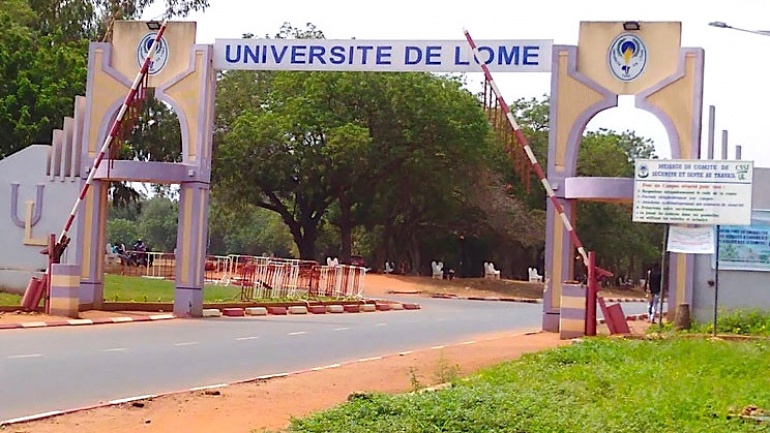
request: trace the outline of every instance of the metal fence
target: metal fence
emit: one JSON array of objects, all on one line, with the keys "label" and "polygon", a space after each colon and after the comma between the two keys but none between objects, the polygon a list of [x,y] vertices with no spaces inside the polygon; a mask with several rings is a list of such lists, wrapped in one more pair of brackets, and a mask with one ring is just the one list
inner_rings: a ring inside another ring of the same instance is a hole
[{"label": "metal fence", "polygon": [[[322,266],[314,261],[233,254],[226,256],[209,255],[205,258],[205,284],[241,287],[241,300],[246,301],[262,299],[294,299],[310,296],[317,296],[343,298],[363,298],[366,268],[346,265]],[[174,253],[142,252],[129,251],[124,255],[107,257],[107,273],[162,279],[174,279],[176,274],[176,262]]]}]

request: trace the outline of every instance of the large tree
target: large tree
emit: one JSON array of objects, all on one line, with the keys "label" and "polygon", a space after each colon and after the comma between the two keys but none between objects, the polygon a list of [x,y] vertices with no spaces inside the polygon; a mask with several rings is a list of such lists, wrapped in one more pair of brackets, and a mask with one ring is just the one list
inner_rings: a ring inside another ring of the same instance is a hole
[{"label": "large tree", "polygon": [[87,54],[87,40],[67,41],[61,31],[45,33],[35,29],[37,16],[24,0],[0,0],[0,88],[0,158],[4,157],[34,143],[49,143],[53,128],[60,127],[64,117],[72,114],[75,95],[83,93],[85,89]]},{"label": "large tree", "polygon": [[[487,126],[477,102],[456,80],[424,74],[304,73],[272,73],[266,85],[264,73],[246,81],[241,74],[234,74],[235,86],[229,87],[229,73],[221,81],[219,98],[229,99],[223,92],[232,89],[243,93],[245,83],[256,91],[266,90],[256,106],[243,107],[232,126],[221,125],[218,129],[227,131],[217,145],[215,175],[220,193],[279,213],[291,231],[303,258],[315,258],[315,243],[323,217],[334,202],[338,210],[337,220],[348,255],[352,228],[357,222],[353,220],[353,208],[375,195],[391,211],[382,217],[403,221],[393,221],[400,228],[415,227],[437,219],[441,207],[449,209],[450,201],[457,198],[458,179],[468,174],[487,144]],[[414,240],[419,233],[411,229],[403,236]]]}]

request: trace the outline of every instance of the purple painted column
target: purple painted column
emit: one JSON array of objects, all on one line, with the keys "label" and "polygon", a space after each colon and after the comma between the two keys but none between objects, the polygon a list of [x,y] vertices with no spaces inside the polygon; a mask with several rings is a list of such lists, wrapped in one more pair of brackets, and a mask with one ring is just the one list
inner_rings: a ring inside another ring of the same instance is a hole
[{"label": "purple painted column", "polygon": [[207,245],[207,231],[209,188],[209,184],[201,182],[181,183],[180,194],[178,230],[176,256],[176,271],[174,305],[174,314],[184,317],[202,317],[205,257]]},{"label": "purple painted column", "polygon": [[109,183],[96,180],[93,184],[86,197],[84,206],[80,210],[78,218],[81,222],[83,234],[77,233],[82,241],[82,260],[81,265],[83,271],[80,294],[80,304],[86,304],[87,308],[98,309],[102,307],[104,298],[104,260],[106,240],[107,203],[108,199],[107,191]]},{"label": "purple painted column", "polygon": [[[547,206],[545,261],[545,289],[543,299],[543,313],[542,326],[544,331],[559,332],[559,307],[558,303],[561,296],[562,281],[573,279],[573,259],[572,254],[574,250],[570,241],[569,233],[566,229],[562,229],[561,240],[561,246],[558,247],[555,237],[554,225],[561,221],[553,208],[552,202],[548,201]],[[566,214],[570,220],[574,220],[576,201],[559,198]]]}]

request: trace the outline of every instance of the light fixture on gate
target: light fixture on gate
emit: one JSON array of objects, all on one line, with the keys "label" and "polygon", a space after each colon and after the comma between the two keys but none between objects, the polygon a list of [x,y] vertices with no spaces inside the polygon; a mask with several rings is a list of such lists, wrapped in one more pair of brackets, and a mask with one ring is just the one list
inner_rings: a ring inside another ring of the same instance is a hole
[{"label": "light fixture on gate", "polygon": [[151,20],[147,22],[146,23],[146,24],[149,30],[154,31],[160,30],[161,24],[159,21],[155,20]]},{"label": "light fixture on gate", "polygon": [[641,27],[640,28],[640,23],[637,21],[627,21],[623,23],[623,26],[624,30],[629,31],[639,31]]}]

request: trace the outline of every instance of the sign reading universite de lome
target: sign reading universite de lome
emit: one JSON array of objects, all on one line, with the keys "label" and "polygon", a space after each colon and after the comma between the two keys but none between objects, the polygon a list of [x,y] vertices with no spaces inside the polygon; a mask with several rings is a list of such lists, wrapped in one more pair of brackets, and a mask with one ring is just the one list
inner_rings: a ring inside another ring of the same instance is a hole
[{"label": "sign reading universite de lome", "polygon": [[237,69],[258,70],[412,72],[481,72],[477,62],[484,62],[492,72],[550,72],[552,40],[478,40],[479,59],[474,58],[467,40],[373,40],[281,39],[216,39],[214,46],[214,68],[222,70]]}]

